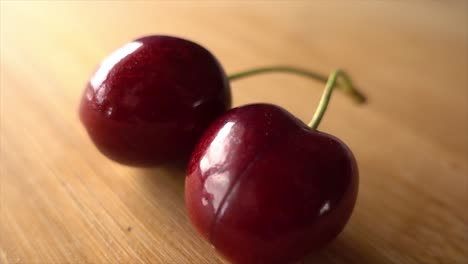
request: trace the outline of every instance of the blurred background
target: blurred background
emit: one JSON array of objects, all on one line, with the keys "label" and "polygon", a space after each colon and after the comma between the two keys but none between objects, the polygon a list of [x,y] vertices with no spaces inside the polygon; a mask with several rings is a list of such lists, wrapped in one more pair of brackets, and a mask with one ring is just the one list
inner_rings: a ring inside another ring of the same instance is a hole
[{"label": "blurred background", "polygon": [[[102,59],[127,42],[144,35],[165,34],[187,38],[204,46],[216,56],[228,74],[258,66],[288,64],[326,73],[338,67],[345,69],[369,98],[369,104],[358,107],[342,94],[336,93],[320,129],[344,140],[357,156],[361,175],[360,191],[355,211],[344,232],[326,249],[305,259],[304,263],[467,263],[468,233],[467,221],[468,131],[468,1],[144,1],[1,1],[0,7],[0,263],[228,263],[194,232],[185,214],[183,195],[184,172],[165,168],[147,169],[128,168],[108,160],[95,149],[77,118],[78,103],[87,80]],[[233,82],[231,86],[235,106],[253,102],[268,102],[281,105],[306,122],[311,118],[324,86],[300,77],[283,74],[270,74]]]}]

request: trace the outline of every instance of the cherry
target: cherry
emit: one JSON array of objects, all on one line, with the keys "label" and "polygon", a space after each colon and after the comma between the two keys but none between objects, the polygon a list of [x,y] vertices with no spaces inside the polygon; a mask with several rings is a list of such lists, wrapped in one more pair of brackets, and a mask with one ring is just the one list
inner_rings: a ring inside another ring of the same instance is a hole
[{"label": "cherry", "polygon": [[197,44],[180,38],[156,35],[137,39],[121,47],[104,60],[87,84],[80,105],[80,117],[89,135],[99,150],[109,158],[128,165],[153,166],[175,161],[188,157],[200,135],[212,121],[232,106],[228,80],[219,62],[209,51]]},{"label": "cherry", "polygon": [[270,104],[253,104],[232,109],[216,119],[203,135],[195,148],[189,163],[185,185],[186,205],[189,217],[199,232],[214,245],[217,250],[233,263],[245,264],[278,263],[289,263],[299,260],[305,255],[318,250],[336,237],[342,230],[350,217],[356,200],[358,188],[358,170],[355,159],[350,149],[336,137],[316,130],[325,112],[338,76],[342,76],[342,88],[361,103],[365,99],[353,88],[349,79],[343,72],[336,71],[331,74],[317,111],[309,127],[284,109]]}]

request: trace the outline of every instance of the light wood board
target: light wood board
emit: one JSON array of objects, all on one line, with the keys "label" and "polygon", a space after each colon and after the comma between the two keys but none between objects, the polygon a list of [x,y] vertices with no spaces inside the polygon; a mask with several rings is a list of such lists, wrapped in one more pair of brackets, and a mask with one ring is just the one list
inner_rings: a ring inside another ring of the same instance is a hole
[{"label": "light wood board", "polygon": [[[139,1],[0,1],[1,74],[0,99],[0,263],[227,263],[192,228],[185,214],[183,192],[184,175],[182,171],[161,168],[143,169],[124,167],[103,157],[92,144],[78,119],[77,108],[87,78],[104,57],[127,41],[147,34],[167,34],[185,37],[203,45],[215,54],[229,73],[257,66],[287,64],[327,73],[338,67],[345,68],[369,98],[369,103],[361,108],[337,92],[320,129],[343,139],[357,156],[360,169],[360,190],[356,208],[344,232],[327,248],[315,255],[308,256],[302,263],[383,263],[468,264],[468,201],[467,197],[468,151],[468,1],[244,1],[214,2],[183,1],[165,2]],[[270,102],[283,106],[304,121],[310,120],[324,85],[300,77],[284,74],[270,74],[233,82],[232,88],[235,106],[253,102]]]}]

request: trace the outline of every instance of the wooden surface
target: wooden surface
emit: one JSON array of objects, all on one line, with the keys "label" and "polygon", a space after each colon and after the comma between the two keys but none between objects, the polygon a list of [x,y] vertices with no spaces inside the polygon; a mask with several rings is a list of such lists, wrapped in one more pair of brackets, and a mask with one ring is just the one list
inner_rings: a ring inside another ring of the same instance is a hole
[{"label": "wooden surface", "polygon": [[[359,198],[352,219],[336,241],[316,255],[307,257],[302,263],[433,263],[468,264],[467,191],[468,151],[468,1],[383,1],[197,2],[53,1],[47,2],[1,1],[1,72],[0,241],[0,263],[226,263],[192,228],[185,214],[183,198],[183,172],[169,169],[138,169],[121,166],[106,159],[93,146],[77,118],[77,107],[84,85],[95,66],[109,53],[129,40],[147,34],[161,33],[186,37],[203,45],[215,54],[229,73],[256,66],[291,64],[326,73],[337,67],[345,68],[370,99],[368,106],[359,107],[337,92],[320,129],[335,135],[347,142],[358,158],[361,173]],[[278,103],[306,122],[311,117],[324,85],[295,76],[273,73],[232,83],[235,106],[260,101]]]}]

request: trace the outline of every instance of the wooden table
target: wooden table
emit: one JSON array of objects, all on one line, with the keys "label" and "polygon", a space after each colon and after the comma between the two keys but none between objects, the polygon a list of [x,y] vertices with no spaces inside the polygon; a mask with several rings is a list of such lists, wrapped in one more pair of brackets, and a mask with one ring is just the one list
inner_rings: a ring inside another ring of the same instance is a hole
[{"label": "wooden table", "polygon": [[[468,151],[468,1],[369,1],[209,2],[52,1],[48,2],[1,1],[1,86],[0,229],[0,263],[226,263],[192,228],[185,213],[183,195],[184,174],[180,171],[162,168],[150,169],[129,168],[109,161],[96,150],[78,119],[77,110],[82,90],[93,69],[109,53],[131,39],[148,34],[167,34],[185,37],[202,44],[214,53],[229,73],[257,66],[288,64],[326,73],[337,67],[345,68],[370,99],[367,105],[359,107],[337,92],[320,129],[337,136],[348,143],[357,156],[360,168],[360,191],[356,208],[344,232],[326,249],[305,259],[302,263],[438,263],[457,264],[468,263],[467,193]],[[234,106],[261,101],[281,105],[306,122],[311,117],[322,91],[323,84],[287,74],[270,74],[233,82]]]}]

